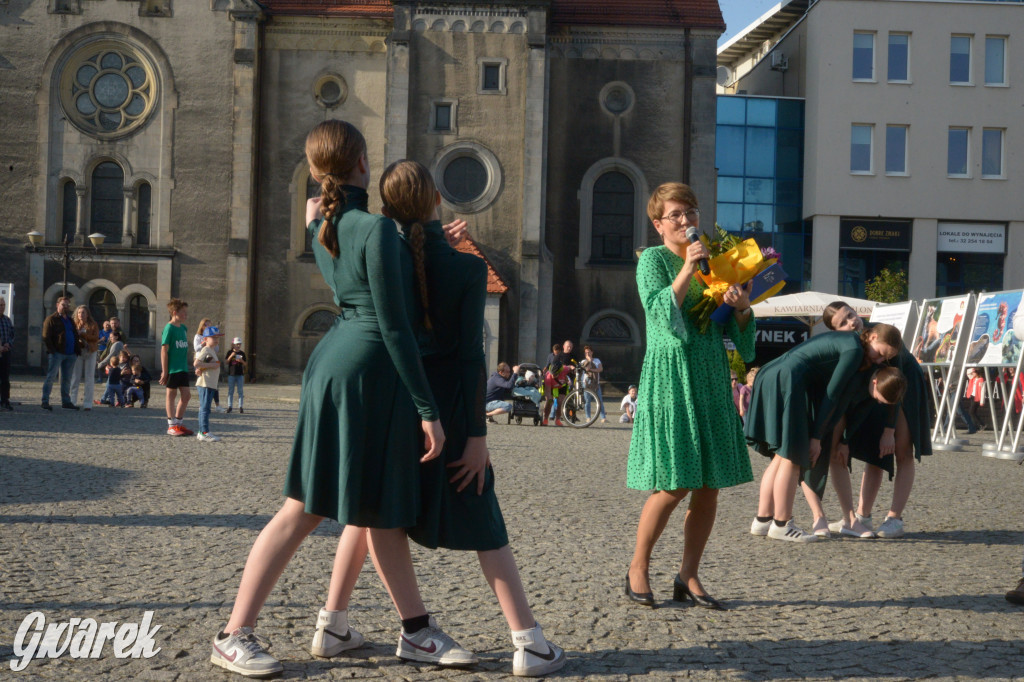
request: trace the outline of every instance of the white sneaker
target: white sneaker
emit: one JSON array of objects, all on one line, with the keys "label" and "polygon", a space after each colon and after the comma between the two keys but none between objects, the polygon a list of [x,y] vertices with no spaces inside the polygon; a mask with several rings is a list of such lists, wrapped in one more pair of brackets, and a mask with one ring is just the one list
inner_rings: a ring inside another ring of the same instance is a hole
[{"label": "white sneaker", "polygon": [[513,675],[518,676],[525,676],[532,677],[541,676],[559,670],[564,666],[566,658],[563,650],[545,639],[539,624],[532,629],[520,631],[511,631],[513,643],[516,648],[513,658]]},{"label": "white sneaker", "polygon": [[364,636],[349,627],[347,619],[347,611],[329,611],[321,608],[318,615],[316,627],[311,646],[311,653],[315,656],[326,658],[335,656],[344,651],[360,647],[364,642]]},{"label": "white sneaker", "polygon": [[902,519],[896,517],[888,516],[880,526],[876,533],[877,537],[890,539],[904,536],[904,523]]},{"label": "white sneaker", "polygon": [[791,518],[784,526],[779,526],[772,522],[767,534],[769,538],[800,543],[805,543],[814,542],[821,539],[817,536],[806,532],[796,526]]},{"label": "white sneaker", "polygon": [[221,441],[221,438],[210,432],[204,433],[198,433],[196,436],[197,440],[201,441],[210,442],[217,442]]},{"label": "white sneaker", "polygon": [[267,677],[283,672],[283,667],[278,660],[265,652],[270,646],[270,642],[254,633],[252,627],[242,627],[235,630],[223,639],[218,635],[213,639],[211,659],[211,663],[248,677]]},{"label": "white sneaker", "polygon": [[855,523],[853,527],[849,527],[844,524],[841,526],[840,533],[842,536],[863,539],[868,539],[876,537],[875,532],[870,529],[858,520]]},{"label": "white sneaker", "polygon": [[869,530],[874,530],[872,519],[870,515],[865,516],[858,513],[855,513],[856,518],[863,526]]},{"label": "white sneaker", "polygon": [[227,409],[220,406],[215,406],[213,410],[219,413],[226,413]]},{"label": "white sneaker", "polygon": [[477,662],[477,657],[471,652],[463,648],[437,626],[435,619],[431,615],[428,627],[411,634],[402,632],[395,655],[404,660],[431,663],[442,666],[460,667],[470,665]]},{"label": "white sneaker", "polygon": [[762,522],[755,518],[751,524],[750,533],[755,536],[764,536],[768,535],[770,528],[772,524],[772,520],[770,518],[768,521]]},{"label": "white sneaker", "polygon": [[841,521],[832,522],[828,524],[829,531],[833,534],[840,534],[843,527],[843,521],[839,520]]}]

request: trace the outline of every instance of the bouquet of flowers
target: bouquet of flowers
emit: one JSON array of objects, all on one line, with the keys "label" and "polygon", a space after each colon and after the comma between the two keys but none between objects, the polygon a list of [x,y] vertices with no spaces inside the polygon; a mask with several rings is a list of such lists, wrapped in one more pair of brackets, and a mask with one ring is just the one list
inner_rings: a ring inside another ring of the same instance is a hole
[{"label": "bouquet of flowers", "polygon": [[724,324],[733,311],[733,307],[723,302],[724,293],[733,285],[743,285],[752,280],[753,284],[750,294],[751,304],[760,302],[779,292],[784,287],[786,274],[782,269],[780,255],[770,247],[760,248],[754,239],[742,240],[716,225],[715,239],[707,240],[706,236],[700,237],[710,252],[709,264],[711,271],[709,275],[697,274],[707,288],[702,298],[689,312],[691,319],[701,333],[706,333],[712,321]]}]

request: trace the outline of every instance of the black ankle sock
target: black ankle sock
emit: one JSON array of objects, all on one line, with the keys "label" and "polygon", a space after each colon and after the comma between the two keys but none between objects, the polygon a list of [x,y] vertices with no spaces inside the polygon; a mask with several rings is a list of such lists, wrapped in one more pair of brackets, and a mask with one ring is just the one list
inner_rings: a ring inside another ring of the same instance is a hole
[{"label": "black ankle sock", "polygon": [[777,519],[773,519],[774,524],[779,527],[785,527],[788,522],[788,520],[784,521],[781,521]]},{"label": "black ankle sock", "polygon": [[771,521],[773,517],[769,515],[770,516],[757,516],[755,517],[757,521],[762,523],[766,522]]},{"label": "black ankle sock", "polygon": [[416,632],[429,626],[429,613],[412,618],[402,620],[402,629],[407,634],[413,634]]}]

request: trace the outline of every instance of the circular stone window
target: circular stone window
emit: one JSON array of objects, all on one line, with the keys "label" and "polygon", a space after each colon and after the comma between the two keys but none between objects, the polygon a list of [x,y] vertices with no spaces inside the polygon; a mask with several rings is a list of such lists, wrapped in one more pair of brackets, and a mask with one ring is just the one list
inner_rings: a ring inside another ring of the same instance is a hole
[{"label": "circular stone window", "polygon": [[143,125],[154,109],[158,91],[154,65],[145,54],[130,44],[115,40],[106,39],[87,44],[73,53],[63,68],[59,84],[59,101],[68,120],[81,131],[99,139],[114,139],[128,135]]},{"label": "circular stone window", "polygon": [[318,78],[314,85],[313,90],[314,96],[318,104],[325,108],[332,109],[337,107],[344,103],[348,95],[348,87],[346,82],[340,75],[334,74],[327,74]]},{"label": "circular stone window", "polygon": [[433,175],[443,198],[456,209],[465,212],[477,212],[489,205],[497,195],[501,185],[500,164],[492,152],[479,144],[471,142],[460,142],[443,149],[432,169]]},{"label": "circular stone window", "polygon": [[619,116],[628,112],[633,106],[635,99],[634,94],[629,85],[623,82],[615,81],[607,84],[603,87],[599,95],[599,99],[602,107],[610,114],[614,116]]}]

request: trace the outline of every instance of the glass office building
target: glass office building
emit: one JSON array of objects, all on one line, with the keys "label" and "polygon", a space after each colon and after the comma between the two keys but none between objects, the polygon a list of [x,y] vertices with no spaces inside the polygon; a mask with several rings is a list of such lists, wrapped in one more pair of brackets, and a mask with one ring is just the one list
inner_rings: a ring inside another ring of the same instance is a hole
[{"label": "glass office building", "polygon": [[729,232],[755,238],[762,247],[771,246],[781,254],[783,266],[788,276],[784,293],[798,293],[810,279],[811,227],[802,218],[804,113],[803,99],[722,95],[717,98],[716,153],[717,181],[717,224]]}]

